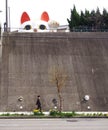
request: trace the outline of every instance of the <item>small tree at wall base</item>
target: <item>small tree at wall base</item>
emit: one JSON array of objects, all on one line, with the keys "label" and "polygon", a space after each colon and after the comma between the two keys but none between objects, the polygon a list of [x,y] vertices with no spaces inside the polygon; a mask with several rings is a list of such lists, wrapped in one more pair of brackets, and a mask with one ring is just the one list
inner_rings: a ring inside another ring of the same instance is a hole
[{"label": "small tree at wall base", "polygon": [[64,70],[59,67],[55,66],[57,67],[52,67],[50,71],[50,79],[51,83],[55,84],[57,88],[58,96],[60,105],[59,103],[59,110],[61,113],[63,106],[62,94],[61,90],[63,86],[64,86],[66,82],[67,76]]}]

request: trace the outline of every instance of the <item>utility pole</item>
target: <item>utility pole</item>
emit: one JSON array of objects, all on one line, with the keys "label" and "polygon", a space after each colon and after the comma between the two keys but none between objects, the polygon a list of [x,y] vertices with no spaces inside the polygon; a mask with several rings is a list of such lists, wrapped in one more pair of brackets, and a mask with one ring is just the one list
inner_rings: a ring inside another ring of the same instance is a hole
[{"label": "utility pole", "polygon": [[[1,40],[1,24],[0,24],[0,40]],[[2,10],[0,10],[0,14],[2,12]],[[1,46],[1,43],[0,43]],[[2,42],[0,41],[0,42]],[[0,20],[1,21],[1,20]]]},{"label": "utility pole", "polygon": [[8,0],[6,0],[6,20],[5,27],[5,31],[8,32]]}]

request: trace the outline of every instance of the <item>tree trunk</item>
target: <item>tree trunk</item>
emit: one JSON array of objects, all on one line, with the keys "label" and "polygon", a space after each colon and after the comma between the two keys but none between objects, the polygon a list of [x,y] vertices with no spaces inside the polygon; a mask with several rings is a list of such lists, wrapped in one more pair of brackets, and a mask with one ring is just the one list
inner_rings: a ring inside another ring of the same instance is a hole
[{"label": "tree trunk", "polygon": [[61,112],[63,108],[62,103],[62,98],[61,94],[59,94],[60,102],[60,112]]},{"label": "tree trunk", "polygon": [[58,89],[59,102],[59,110],[61,113],[62,109],[62,98],[60,90]]}]

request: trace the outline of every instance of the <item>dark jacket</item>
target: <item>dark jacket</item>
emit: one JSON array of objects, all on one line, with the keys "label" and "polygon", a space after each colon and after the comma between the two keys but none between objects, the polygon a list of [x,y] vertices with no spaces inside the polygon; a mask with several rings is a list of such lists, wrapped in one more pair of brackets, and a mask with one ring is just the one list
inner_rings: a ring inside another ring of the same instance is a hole
[{"label": "dark jacket", "polygon": [[40,99],[37,99],[36,105],[38,106],[42,106],[41,105]]}]

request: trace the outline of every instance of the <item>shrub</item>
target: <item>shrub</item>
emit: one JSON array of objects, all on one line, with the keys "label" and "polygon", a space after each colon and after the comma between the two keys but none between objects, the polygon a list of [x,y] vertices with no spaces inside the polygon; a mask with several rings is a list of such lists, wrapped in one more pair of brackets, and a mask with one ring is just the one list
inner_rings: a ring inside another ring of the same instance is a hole
[{"label": "shrub", "polygon": [[50,116],[56,116],[60,115],[60,112],[57,110],[50,110]]},{"label": "shrub", "polygon": [[69,118],[67,117],[72,117],[77,115],[74,111],[72,112],[60,112],[57,110],[51,110],[50,112],[50,116],[59,117],[63,117],[61,118],[65,117]]},{"label": "shrub", "polygon": [[42,111],[41,113],[38,109],[34,109],[33,111],[34,115],[36,115],[40,116],[44,115]]},{"label": "shrub", "polygon": [[10,116],[10,113],[4,113],[6,114],[1,114],[1,116]]}]

